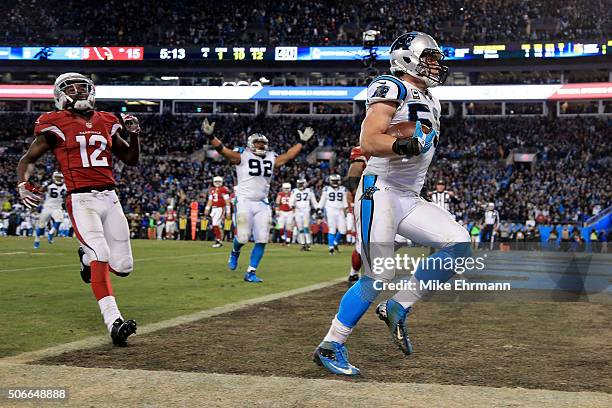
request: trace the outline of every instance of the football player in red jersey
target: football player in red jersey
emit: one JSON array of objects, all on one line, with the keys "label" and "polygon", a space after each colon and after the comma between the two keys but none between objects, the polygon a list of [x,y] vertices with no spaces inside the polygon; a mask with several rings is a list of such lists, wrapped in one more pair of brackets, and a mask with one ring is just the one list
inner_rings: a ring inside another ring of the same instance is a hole
[{"label": "football player in red jersey", "polygon": [[277,194],[276,201],[276,209],[277,221],[280,226],[280,228],[284,230],[284,237],[285,245],[289,245],[291,242],[294,223],[293,224],[294,216],[294,211],[290,204],[291,198],[291,184],[287,182],[282,184],[281,191]]},{"label": "football player in red jersey", "polygon": [[212,227],[215,238],[215,243],[211,246],[215,248],[223,247],[221,230],[223,226],[223,220],[231,217],[230,198],[228,189],[223,184],[223,178],[219,176],[215,176],[213,179],[213,187],[209,189],[209,195],[204,214],[206,217],[210,216],[212,220]]},{"label": "football player in red jersey", "polygon": [[[351,194],[349,196],[349,207],[352,208],[354,204],[354,196],[362,174],[366,166],[368,158],[362,151],[360,146],[356,146],[351,149],[350,156],[350,165],[347,177],[347,185]],[[349,287],[359,280],[359,271],[362,264],[360,254],[358,250],[360,247],[360,237],[356,236],[355,248],[352,254],[351,267],[348,279],[348,283]],[[350,214],[354,217],[354,213]]]},{"label": "football player in red jersey", "polygon": [[[75,232],[80,244],[81,276],[84,281],[90,284],[114,344],[120,346],[126,346],[128,337],[136,332],[136,321],[124,320],[118,308],[113,292],[109,275],[110,271],[119,276],[126,276],[133,270],[133,261],[130,243],[129,227],[116,193],[112,159],[113,154],[127,165],[137,165],[139,158],[139,122],[134,116],[121,114],[121,119],[110,113],[95,110],[95,90],[93,82],[89,78],[77,73],[66,73],[58,76],[54,86],[54,99],[57,110],[41,115],[35,123],[35,138],[28,150],[20,160],[17,168],[19,194],[24,204],[29,208],[35,207],[40,201],[40,189],[28,181],[35,162],[48,151],[52,151],[64,176],[67,189],[66,206]],[[129,135],[129,143],[121,136]]]}]

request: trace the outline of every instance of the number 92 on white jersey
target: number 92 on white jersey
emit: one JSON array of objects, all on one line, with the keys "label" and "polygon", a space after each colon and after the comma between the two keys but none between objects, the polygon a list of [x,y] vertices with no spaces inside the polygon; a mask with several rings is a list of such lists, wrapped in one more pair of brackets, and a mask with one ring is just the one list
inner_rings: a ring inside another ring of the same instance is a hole
[{"label": "number 92 on white jersey", "polygon": [[270,184],[273,174],[277,154],[270,151],[263,157],[254,154],[249,149],[241,148],[233,149],[241,154],[241,158],[240,163],[236,165],[237,185],[235,189],[236,195],[239,198],[257,201],[263,200],[267,202],[270,188]]}]

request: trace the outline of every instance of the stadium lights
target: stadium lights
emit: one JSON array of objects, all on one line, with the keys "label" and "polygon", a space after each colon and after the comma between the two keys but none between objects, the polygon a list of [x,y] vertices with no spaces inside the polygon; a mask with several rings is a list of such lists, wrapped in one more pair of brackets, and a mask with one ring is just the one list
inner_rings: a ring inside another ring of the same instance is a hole
[{"label": "stadium lights", "polygon": [[179,77],[177,76],[163,76],[162,75],[161,80],[166,81],[179,80]]}]

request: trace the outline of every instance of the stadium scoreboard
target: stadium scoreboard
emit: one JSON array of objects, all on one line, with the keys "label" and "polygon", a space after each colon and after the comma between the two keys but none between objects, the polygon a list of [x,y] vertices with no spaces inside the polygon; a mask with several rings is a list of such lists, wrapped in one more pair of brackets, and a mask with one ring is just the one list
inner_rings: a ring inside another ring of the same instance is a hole
[{"label": "stadium scoreboard", "polygon": [[[0,47],[0,60],[61,60],[106,61],[110,60],[125,61],[201,61],[257,62],[262,61],[282,62],[301,61],[339,61],[373,59],[382,60],[389,60],[389,46],[366,48],[358,46],[278,46],[274,47],[262,46],[205,46],[175,47],[123,46],[97,47],[83,46],[67,47],[63,46],[17,47]],[[607,56],[607,48],[612,45],[612,40],[599,43],[558,42],[541,42],[455,46],[441,45],[447,60],[513,59],[563,58],[569,57]]]}]

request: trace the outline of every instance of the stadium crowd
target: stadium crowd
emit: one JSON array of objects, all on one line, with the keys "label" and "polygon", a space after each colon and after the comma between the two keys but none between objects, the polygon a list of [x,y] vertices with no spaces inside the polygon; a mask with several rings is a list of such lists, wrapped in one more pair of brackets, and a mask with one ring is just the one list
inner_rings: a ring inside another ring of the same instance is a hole
[{"label": "stadium crowd", "polygon": [[9,45],[74,45],[74,39],[79,38],[79,43],[91,45],[157,45],[166,47],[207,44],[222,45],[248,44],[285,45],[362,44],[362,31],[369,29],[380,30],[382,43],[389,43],[408,27],[434,33],[442,43],[459,43],[503,41],[603,39],[609,31],[609,8],[606,0],[581,1],[577,0],[501,0],[471,1],[439,0],[431,8],[426,1],[378,0],[339,1],[325,0],[280,0],[252,3],[235,0],[216,2],[208,0],[159,0],[153,4],[145,0],[125,1],[110,0],[86,7],[76,0],[29,0],[6,3],[4,29],[0,30],[0,42]]},{"label": "stadium crowd", "polygon": [[[612,166],[612,146],[608,143],[610,120],[603,117],[548,118],[542,117],[520,117],[487,119],[459,118],[443,119],[441,140],[427,180],[426,189],[432,192],[438,180],[444,180],[447,189],[454,192],[458,200],[450,209],[464,225],[481,221],[486,204],[493,201],[502,220],[517,223],[535,222],[542,225],[572,224],[577,226],[612,204],[612,188],[609,182],[609,170]],[[199,128],[202,116],[141,115],[144,136],[141,143],[143,156],[139,166],[130,168],[115,163],[119,192],[126,214],[132,214],[134,228],[158,222],[169,205],[173,205],[180,216],[187,216],[189,204],[197,200],[203,208],[213,176],[221,175],[230,188],[235,182],[233,169],[224,161],[204,159],[206,140]],[[360,120],[356,118],[321,119],[254,116],[219,116],[211,119],[216,122],[217,135],[229,146],[245,145],[247,135],[256,131],[268,135],[272,149],[281,153],[297,141],[297,130],[309,125],[316,129],[316,140],[311,140],[297,159],[278,171],[272,183],[271,198],[279,191],[281,182],[289,181],[295,186],[296,179],[304,177],[318,195],[330,173],[347,174],[349,150],[358,140]],[[35,114],[3,114],[0,125],[0,170],[5,176],[0,179],[0,197],[16,204],[16,162],[29,144]],[[336,162],[306,160],[314,148],[327,146],[336,153]],[[42,184],[55,169],[54,159],[49,154],[37,169],[35,182]],[[515,163],[507,159],[514,148],[524,152],[538,152],[535,163]],[[147,236],[147,232],[135,232],[137,236]]]}]

